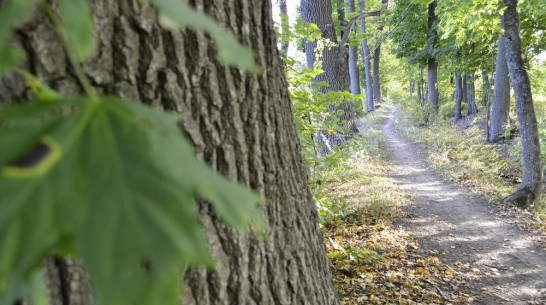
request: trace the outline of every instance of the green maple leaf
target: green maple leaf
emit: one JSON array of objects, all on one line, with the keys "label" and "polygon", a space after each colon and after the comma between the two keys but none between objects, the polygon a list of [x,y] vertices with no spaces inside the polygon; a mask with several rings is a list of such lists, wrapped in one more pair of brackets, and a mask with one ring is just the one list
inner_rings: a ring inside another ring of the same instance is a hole
[{"label": "green maple leaf", "polygon": [[15,291],[16,284],[33,278],[42,261],[48,254],[73,255],[81,259],[90,276],[97,304],[176,304],[180,294],[179,275],[183,267],[194,264],[213,266],[195,204],[195,197],[210,200],[218,213],[229,224],[245,231],[252,221],[259,230],[263,230],[263,221],[256,205],[260,198],[245,188],[221,177],[195,158],[191,148],[184,139],[177,125],[178,116],[116,98],[106,98],[100,101],[84,98],[67,100],[42,102],[6,108],[0,111],[0,141],[7,149],[0,152],[0,289],[0,303],[11,302],[14,298],[29,296],[35,289]]}]

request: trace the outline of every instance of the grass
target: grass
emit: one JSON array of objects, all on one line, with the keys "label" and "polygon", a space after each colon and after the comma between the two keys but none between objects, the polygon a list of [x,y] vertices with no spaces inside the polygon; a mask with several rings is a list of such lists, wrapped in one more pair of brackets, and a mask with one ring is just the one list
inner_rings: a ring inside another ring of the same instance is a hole
[{"label": "grass", "polygon": [[[438,120],[428,125],[423,124],[418,115],[412,115],[420,110],[415,107],[416,101],[403,101],[404,111],[397,112],[395,127],[398,133],[411,140],[425,145],[429,153],[428,161],[435,170],[451,179],[460,183],[474,192],[498,203],[513,192],[519,186],[522,168],[518,154],[517,145],[511,146],[507,144],[492,144],[485,142],[484,130],[478,127],[478,123],[484,120],[484,113],[477,116],[464,128],[459,128],[454,124],[444,120]],[[546,230],[546,196],[542,196],[540,203],[531,208],[534,215],[523,220],[527,227],[533,229],[542,229],[542,235]],[[523,211],[503,205],[505,212],[513,214],[529,214]]]}]

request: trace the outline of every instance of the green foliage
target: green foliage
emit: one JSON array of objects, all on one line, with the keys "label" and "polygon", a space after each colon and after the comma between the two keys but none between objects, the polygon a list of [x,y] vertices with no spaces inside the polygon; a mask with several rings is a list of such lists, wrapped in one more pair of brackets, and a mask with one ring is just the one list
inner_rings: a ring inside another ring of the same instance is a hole
[{"label": "green foliage", "polygon": [[[48,304],[40,268],[48,254],[72,256],[81,261],[89,274],[96,304],[177,304],[179,300],[181,270],[189,265],[214,266],[199,219],[195,201],[199,199],[207,200],[228,225],[247,232],[252,223],[258,232],[264,232],[264,221],[256,205],[260,200],[258,195],[235,183],[226,180],[196,158],[190,146],[185,140],[178,126],[179,116],[114,97],[95,97],[77,62],[90,54],[94,43],[93,25],[87,1],[59,0],[60,21],[45,1],[44,7],[63,38],[67,52],[82,83],[90,95],[66,99],[26,71],[20,71],[39,100],[0,109],[0,140],[6,148],[0,151],[0,304],[10,304],[22,298],[38,305]],[[241,68],[255,69],[252,53],[210,18],[192,9],[183,2],[168,0],[154,0],[161,13],[180,25],[207,31],[217,43],[222,59]],[[13,48],[9,42],[13,27],[37,1],[10,1],[0,11],[0,74],[14,65]]]},{"label": "green foliage", "polygon": [[[99,305],[124,303],[157,304],[159,296],[164,304],[175,304],[178,298],[178,272],[185,264],[199,264],[212,265],[194,203],[194,196],[210,200],[218,212],[228,224],[244,230],[250,220],[261,225],[260,217],[253,205],[259,198],[240,186],[226,181],[196,159],[177,126],[177,116],[134,103],[111,97],[99,101],[83,98],[45,102],[37,102],[3,109],[0,113],[2,142],[13,149],[0,155],[0,166],[3,170],[0,179],[0,239],[3,249],[9,249],[13,255],[3,256],[0,262],[0,278],[9,279],[7,287],[18,285],[16,278],[32,273],[48,253],[80,256],[91,277]],[[152,266],[149,271],[142,268],[144,261]],[[187,172],[196,173],[188,180]],[[130,287],[143,287],[136,290]]]},{"label": "green foliage", "polygon": [[61,28],[61,33],[68,41],[73,53],[77,59],[84,59],[90,55],[94,44],[94,36],[89,34],[94,32],[94,27],[88,0],[58,0],[59,9],[63,18],[63,26]]}]

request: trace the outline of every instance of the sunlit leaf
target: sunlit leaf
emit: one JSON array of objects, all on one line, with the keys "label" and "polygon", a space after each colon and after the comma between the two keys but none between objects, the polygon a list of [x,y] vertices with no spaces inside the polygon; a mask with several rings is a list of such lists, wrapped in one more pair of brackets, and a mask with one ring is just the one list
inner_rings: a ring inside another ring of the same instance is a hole
[{"label": "sunlit leaf", "polygon": [[[0,246],[4,255],[0,256],[0,296],[22,297],[12,282],[31,274],[49,252],[72,254],[80,257],[91,278],[97,304],[176,304],[178,300],[180,270],[189,263],[213,266],[198,216],[195,197],[209,199],[227,223],[241,229],[248,229],[251,222],[263,229],[263,221],[256,205],[260,198],[236,183],[227,181],[196,159],[191,148],[184,139],[177,125],[178,116],[115,98],[106,98],[100,101],[81,98],[65,101],[52,101],[15,106],[0,110],[0,141],[7,147],[16,147],[11,153],[0,153]],[[16,136],[27,135],[23,141]],[[75,107],[73,101],[78,101],[80,106]]]},{"label": "sunlit leaf", "polygon": [[61,30],[69,41],[71,50],[78,59],[84,59],[90,55],[95,41],[94,34],[94,27],[88,0],[58,0],[59,8],[62,15],[63,22]]}]

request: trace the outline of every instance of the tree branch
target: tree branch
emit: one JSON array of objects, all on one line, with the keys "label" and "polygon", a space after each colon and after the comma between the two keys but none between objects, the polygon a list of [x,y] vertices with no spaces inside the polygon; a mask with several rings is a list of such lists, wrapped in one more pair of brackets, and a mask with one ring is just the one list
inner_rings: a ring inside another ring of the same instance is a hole
[{"label": "tree branch", "polygon": [[373,11],[371,12],[364,12],[354,17],[350,20],[345,28],[344,34],[340,43],[340,48],[345,49],[344,46],[347,42],[349,38],[350,33],[355,25],[357,21],[363,18],[374,16],[380,16],[380,11]]}]

